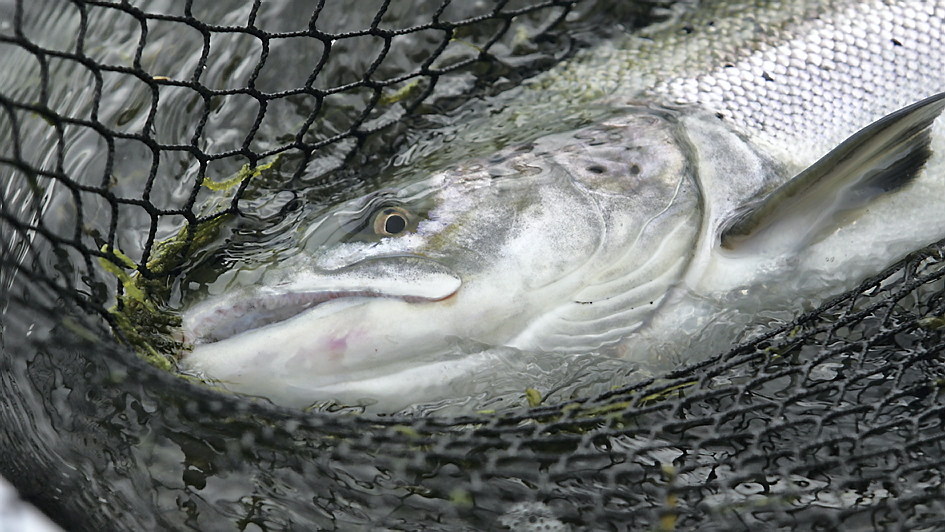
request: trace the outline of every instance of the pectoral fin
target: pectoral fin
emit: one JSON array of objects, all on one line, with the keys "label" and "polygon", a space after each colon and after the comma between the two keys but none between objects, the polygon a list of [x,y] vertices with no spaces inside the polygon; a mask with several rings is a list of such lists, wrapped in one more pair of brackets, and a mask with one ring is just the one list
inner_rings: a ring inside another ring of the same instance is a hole
[{"label": "pectoral fin", "polygon": [[745,206],[724,222],[720,230],[720,242],[723,249],[734,250],[754,246],[761,239],[777,239],[780,245],[802,246],[810,243],[844,222],[851,213],[865,207],[873,198],[900,188],[916,177],[930,156],[930,128],[945,106],[945,93],[940,93],[888,115],[859,131],[811,166],[766,196]]}]

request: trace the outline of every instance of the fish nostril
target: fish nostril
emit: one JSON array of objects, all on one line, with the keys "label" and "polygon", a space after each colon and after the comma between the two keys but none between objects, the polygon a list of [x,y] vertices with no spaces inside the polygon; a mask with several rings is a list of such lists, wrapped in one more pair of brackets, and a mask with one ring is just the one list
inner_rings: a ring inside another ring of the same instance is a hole
[{"label": "fish nostril", "polygon": [[587,171],[598,175],[606,173],[606,169],[602,166],[598,165],[591,165],[593,166],[588,166],[586,169]]}]

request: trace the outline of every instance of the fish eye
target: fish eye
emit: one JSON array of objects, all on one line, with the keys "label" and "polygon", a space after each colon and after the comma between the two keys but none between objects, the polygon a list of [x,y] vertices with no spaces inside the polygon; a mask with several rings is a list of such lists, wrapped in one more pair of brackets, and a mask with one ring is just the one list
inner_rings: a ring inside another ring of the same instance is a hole
[{"label": "fish eye", "polygon": [[408,227],[410,223],[411,217],[410,213],[401,207],[384,207],[375,217],[373,227],[376,234],[382,236],[394,236],[403,233]]}]

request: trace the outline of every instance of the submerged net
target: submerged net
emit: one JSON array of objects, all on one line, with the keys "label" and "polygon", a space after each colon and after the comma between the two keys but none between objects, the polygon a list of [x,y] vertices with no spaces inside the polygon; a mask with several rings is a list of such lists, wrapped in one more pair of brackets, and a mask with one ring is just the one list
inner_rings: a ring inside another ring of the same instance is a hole
[{"label": "submerged net", "polygon": [[352,195],[417,159],[410,151],[418,138],[458,135],[467,115],[486,114],[526,78],[608,34],[657,20],[669,2],[358,2],[356,11],[349,2],[168,2],[141,3],[52,1],[0,3],[0,301],[3,307],[0,371],[0,472],[30,500],[63,525],[75,530],[474,529],[550,530],[939,529],[945,526],[945,421],[943,351],[945,340],[945,246],[921,250],[855,290],[729,353],[600,395],[534,408],[514,408],[462,417],[303,412],[231,395],[180,378],[144,359],[165,347],[154,337],[136,336],[135,319],[174,319],[146,305],[145,292],[179,304],[181,273],[207,262],[229,268],[278,240],[290,212]]}]

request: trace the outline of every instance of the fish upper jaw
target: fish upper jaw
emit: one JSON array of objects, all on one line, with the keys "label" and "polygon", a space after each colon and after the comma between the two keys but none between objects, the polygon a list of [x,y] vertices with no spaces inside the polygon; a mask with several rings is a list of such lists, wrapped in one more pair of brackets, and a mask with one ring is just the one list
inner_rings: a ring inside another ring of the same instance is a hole
[{"label": "fish upper jaw", "polygon": [[441,301],[455,295],[463,283],[458,274],[436,261],[418,255],[398,255],[366,259],[336,270],[305,272],[278,284],[259,287],[208,300],[187,311],[183,317],[184,342],[197,346],[221,341],[292,319],[317,307],[339,300],[350,303],[354,298],[384,298],[397,299],[410,303]]}]

